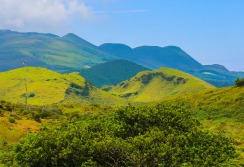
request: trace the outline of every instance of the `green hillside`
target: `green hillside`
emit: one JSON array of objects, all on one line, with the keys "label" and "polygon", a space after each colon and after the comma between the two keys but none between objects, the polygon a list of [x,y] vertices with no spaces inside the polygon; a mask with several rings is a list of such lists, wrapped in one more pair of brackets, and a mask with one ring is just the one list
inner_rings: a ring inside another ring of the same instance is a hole
[{"label": "green hillside", "polygon": [[115,59],[116,57],[104,52],[96,46],[88,42],[73,34],[68,34],[62,37],[57,36],[52,34],[30,33],[22,33],[11,31],[5,30],[0,30],[0,60],[1,58],[0,67],[0,71],[6,71],[12,69],[21,67],[24,60],[31,66],[37,66],[46,67],[53,70],[60,71],[66,71],[70,69],[81,69],[87,66],[93,66],[97,64],[102,63],[108,60]]},{"label": "green hillside", "polygon": [[57,103],[80,103],[84,104],[89,103],[99,103],[113,104],[124,103],[124,100],[114,96],[95,87],[84,79],[84,78],[75,73],[67,74],[61,74],[43,68],[33,67],[27,67],[0,73],[0,81],[1,85],[0,90],[0,99],[16,103],[25,103],[25,79],[27,82],[28,94],[28,103],[34,105],[43,105]]},{"label": "green hillside", "polygon": [[201,90],[214,88],[215,87],[197,78],[186,73],[174,69],[166,68],[161,68],[160,70],[150,71],[146,71],[138,73],[137,75],[130,79],[113,86],[106,88],[105,89],[112,93],[135,102],[145,102],[156,101],[173,95],[194,92]]},{"label": "green hillside", "polygon": [[168,102],[173,103],[171,102],[183,103],[189,105],[190,109],[195,116],[202,123],[200,128],[206,131],[210,131],[216,134],[221,134],[225,136],[230,137],[234,140],[234,143],[240,155],[239,159],[244,163],[244,113],[244,86],[240,87],[231,87],[219,88],[208,90],[201,91],[184,95],[180,95],[163,100],[163,102]]},{"label": "green hillside", "polygon": [[[243,114],[244,106],[244,88],[243,86],[241,87],[229,87],[214,89],[196,92],[185,95],[180,95],[167,99],[170,101],[178,101],[187,103],[193,108],[200,108],[203,110],[207,110],[211,109],[213,110],[230,111],[235,112],[231,115],[237,119],[242,119],[243,123],[244,121],[244,114],[241,118],[235,113]],[[212,117],[213,116],[217,117],[219,113],[212,113]],[[227,115],[228,117],[228,113],[226,113]]]},{"label": "green hillside", "polygon": [[218,87],[233,86],[236,78],[244,78],[244,72],[231,72],[223,66],[218,64],[208,65],[203,65],[197,61],[185,52],[180,48],[175,46],[160,47],[156,46],[141,46],[133,49],[128,46],[121,44],[106,43],[100,46],[100,49],[110,54],[112,54],[123,59],[129,60],[138,64],[142,65],[151,69],[157,69],[161,67],[165,67],[174,68],[191,74],[209,83]]},{"label": "green hillside", "polygon": [[138,72],[148,70],[150,70],[140,65],[138,65],[129,61],[120,59],[122,60],[114,60],[103,63],[95,66],[91,68],[82,70],[80,73],[80,75],[84,77],[90,82],[99,87],[101,87],[105,85],[113,85],[119,83],[128,79],[136,75]]}]

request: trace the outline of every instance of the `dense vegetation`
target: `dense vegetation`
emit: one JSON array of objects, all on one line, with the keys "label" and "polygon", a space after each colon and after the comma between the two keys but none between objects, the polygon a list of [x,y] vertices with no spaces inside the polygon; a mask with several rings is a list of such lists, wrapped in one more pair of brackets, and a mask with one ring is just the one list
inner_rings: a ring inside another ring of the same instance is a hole
[{"label": "dense vegetation", "polygon": [[117,84],[130,78],[134,76],[139,72],[149,70],[149,69],[126,60],[114,60],[104,63],[100,64],[88,69],[85,69],[80,72],[80,75],[87,79],[88,81],[92,83],[98,87],[101,87],[105,85],[112,85]]},{"label": "dense vegetation", "polygon": [[26,138],[20,141],[14,148],[14,159],[10,162],[24,166],[195,166],[224,166],[232,163],[232,159],[236,157],[235,149],[232,145],[230,140],[222,136],[208,133],[200,131],[197,127],[199,122],[192,117],[189,111],[179,105],[164,105],[160,104],[152,107],[139,107],[129,106],[117,109],[108,113],[102,112],[99,114],[85,115],[78,119],[73,119],[59,127],[54,128],[44,127],[40,133],[30,135]]}]

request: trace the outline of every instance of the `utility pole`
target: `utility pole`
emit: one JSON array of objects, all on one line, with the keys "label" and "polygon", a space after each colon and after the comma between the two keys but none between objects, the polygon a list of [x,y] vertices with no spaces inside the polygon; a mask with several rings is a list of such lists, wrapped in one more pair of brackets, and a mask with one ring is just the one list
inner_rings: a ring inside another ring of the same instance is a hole
[{"label": "utility pole", "polygon": [[[25,74],[25,107],[27,111],[28,107],[28,94],[27,83],[27,79]],[[26,75],[27,73],[27,68],[26,59],[23,63],[26,70]]]}]

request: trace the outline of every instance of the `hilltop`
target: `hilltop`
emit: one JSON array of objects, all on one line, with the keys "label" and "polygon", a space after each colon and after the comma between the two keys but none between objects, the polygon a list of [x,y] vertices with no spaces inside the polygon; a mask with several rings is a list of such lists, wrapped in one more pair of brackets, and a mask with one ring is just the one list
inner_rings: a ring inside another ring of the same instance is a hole
[{"label": "hilltop", "polygon": [[160,68],[162,69],[151,71],[144,71],[137,74],[137,75],[130,79],[113,86],[104,89],[116,95],[118,95],[126,99],[137,102],[148,102],[155,101],[171,96],[178,94],[183,94],[191,92],[195,92],[201,90],[214,88],[215,87],[191,75],[178,70],[167,68]]},{"label": "hilltop", "polygon": [[27,82],[28,94],[28,103],[32,105],[43,105],[57,103],[82,103],[80,104],[94,103],[103,104],[101,103],[110,104],[121,104],[125,103],[125,100],[114,96],[97,88],[87,81],[77,73],[63,74],[57,73],[44,68],[36,67],[28,67],[22,68],[0,73],[0,81],[1,85],[0,90],[0,99],[16,103],[25,103],[25,79]]},{"label": "hilltop", "polygon": [[0,71],[6,71],[12,69],[21,67],[24,60],[26,60],[29,66],[36,66],[48,68],[57,71],[63,71],[79,69],[105,62],[109,60],[116,59],[116,57],[109,54],[103,51],[96,46],[90,43],[74,34],[71,33],[61,37],[52,34],[32,33],[22,33],[13,31],[5,30],[0,30],[0,60],[1,58],[0,67]]},{"label": "hilltop", "polygon": [[82,70],[80,73],[80,75],[87,79],[90,82],[99,87],[101,87],[105,85],[113,85],[121,82],[130,78],[134,76],[139,72],[147,70],[150,70],[147,68],[132,62],[125,60],[119,59],[121,60],[114,60],[99,64],[91,68]]}]

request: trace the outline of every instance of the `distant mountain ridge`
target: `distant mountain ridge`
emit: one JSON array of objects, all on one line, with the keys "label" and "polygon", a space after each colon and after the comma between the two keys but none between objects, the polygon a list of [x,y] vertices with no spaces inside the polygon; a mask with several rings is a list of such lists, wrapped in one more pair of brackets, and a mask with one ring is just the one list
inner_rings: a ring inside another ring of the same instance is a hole
[{"label": "distant mountain ridge", "polygon": [[[89,68],[113,60],[124,59],[145,67],[151,69],[158,69],[162,67],[167,67],[177,69],[189,73],[206,81],[207,82],[219,87],[233,85],[236,78],[244,78],[244,72],[231,72],[223,66],[215,64],[213,65],[203,65],[194,59],[180,48],[175,46],[162,47],[156,46],[144,46],[133,48],[123,44],[111,44],[113,43],[104,44],[98,47],[74,34],[70,33],[62,37],[53,34],[49,34],[30,32],[24,33],[7,30],[0,30],[0,72],[22,67],[23,67],[23,61],[26,60],[29,66],[43,67],[52,70],[63,73],[67,72],[80,71],[83,69]],[[105,75],[103,80],[108,80]],[[97,85],[102,85],[98,83],[94,83]],[[124,79],[122,76],[120,80]]]},{"label": "distant mountain ridge", "polygon": [[109,53],[117,56],[123,59],[127,59],[131,61],[133,61],[146,67],[152,69],[158,69],[164,66],[171,68],[175,68],[181,70],[190,70],[188,71],[198,70],[203,68],[201,64],[195,60],[181,49],[181,48],[174,46],[158,47],[160,46],[143,46],[137,47],[133,49],[123,44],[115,44],[109,43],[107,44],[103,44],[99,47],[103,50]]},{"label": "distant mountain ridge", "polygon": [[244,72],[235,73],[237,72],[231,72],[223,66],[218,64],[208,65],[203,65],[194,59],[180,48],[175,46],[160,47],[156,46],[145,46],[137,47],[133,49],[123,44],[113,43],[106,43],[99,46],[102,50],[110,54],[116,55],[122,59],[130,60],[131,61],[144,66],[151,69],[157,69],[163,67],[167,67],[177,69],[189,73],[206,81],[214,85],[219,87],[233,85],[236,78],[240,77],[244,77]]}]

